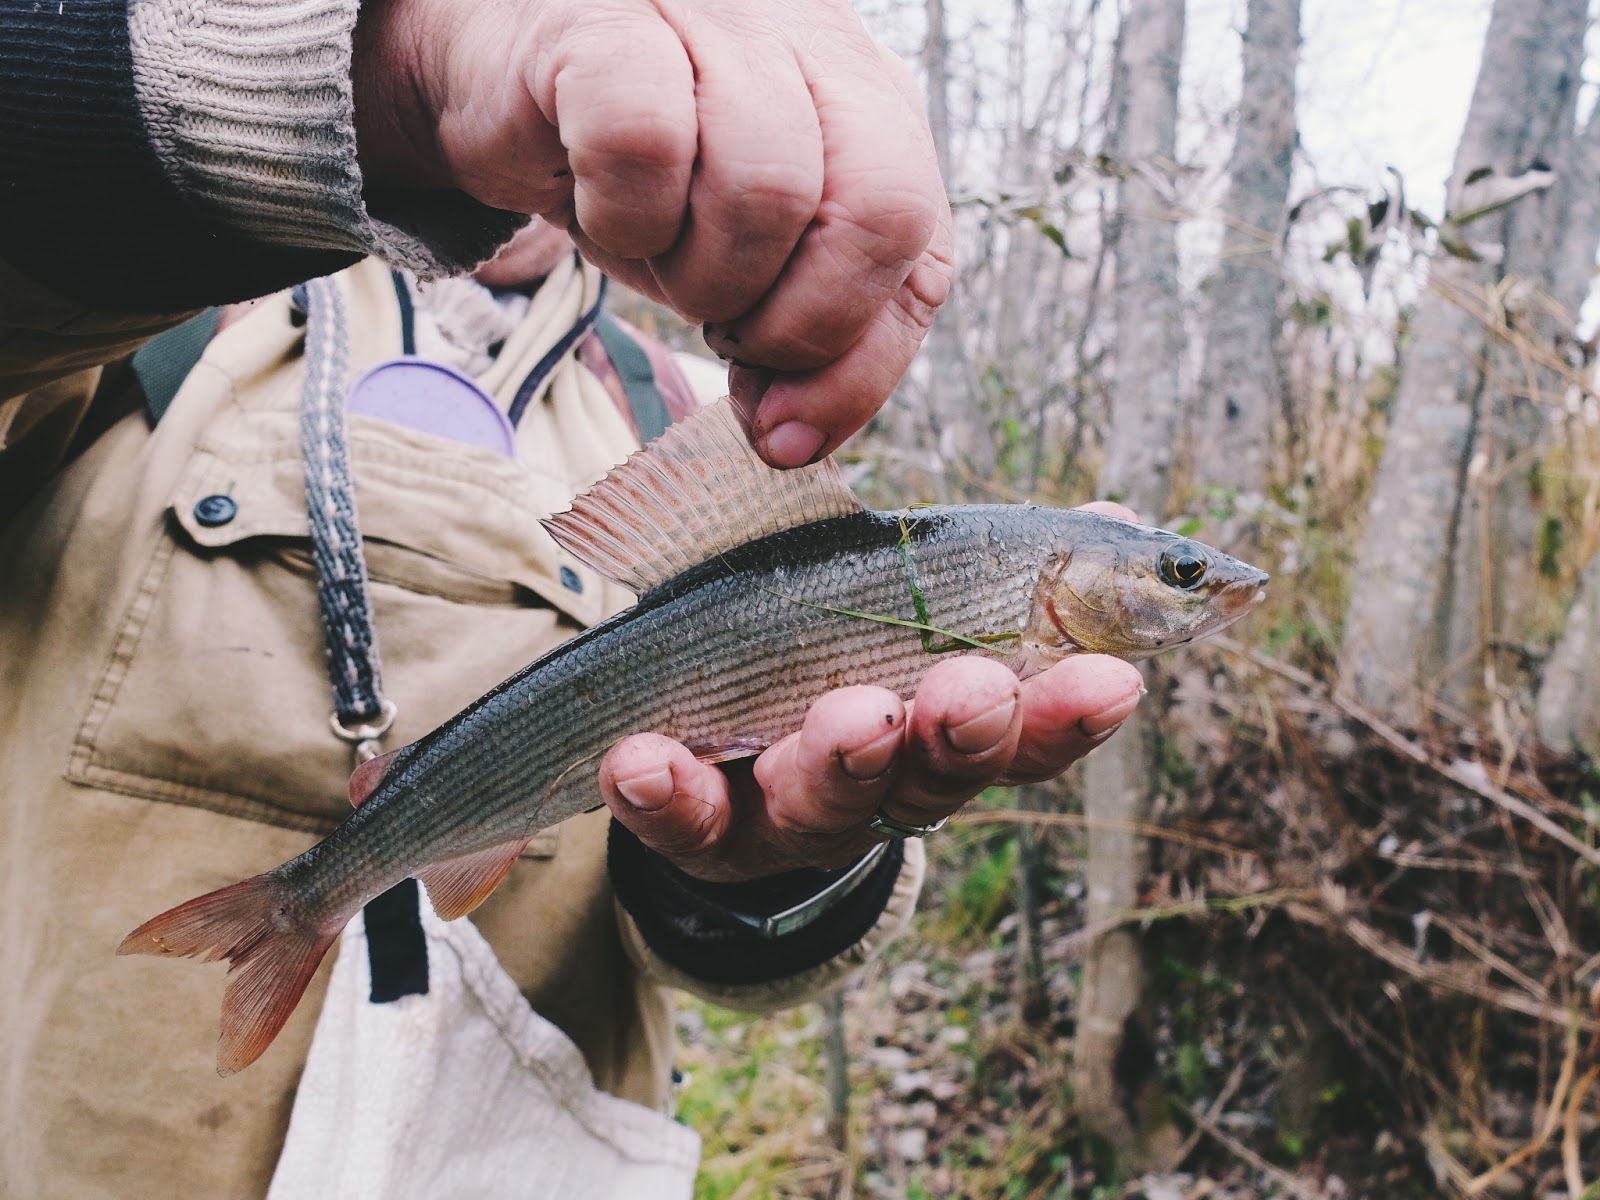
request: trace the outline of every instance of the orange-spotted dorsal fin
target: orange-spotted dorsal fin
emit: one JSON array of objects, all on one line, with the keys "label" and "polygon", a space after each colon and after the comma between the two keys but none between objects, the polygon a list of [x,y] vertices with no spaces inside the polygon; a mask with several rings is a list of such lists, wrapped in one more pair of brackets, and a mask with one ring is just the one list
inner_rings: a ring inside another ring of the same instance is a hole
[{"label": "orange-spotted dorsal fin", "polygon": [[724,399],[679,422],[575,500],[571,509],[542,522],[562,548],[606,576],[639,593],[732,548],[793,526],[861,511],[864,507],[844,482],[831,458],[799,469],[780,471],[765,464],[751,447],[731,400]]}]

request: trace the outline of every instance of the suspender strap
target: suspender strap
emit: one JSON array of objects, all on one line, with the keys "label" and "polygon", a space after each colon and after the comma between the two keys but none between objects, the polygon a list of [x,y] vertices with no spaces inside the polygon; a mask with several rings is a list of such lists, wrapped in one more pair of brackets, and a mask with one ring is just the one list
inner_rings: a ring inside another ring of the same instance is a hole
[{"label": "suspender strap", "polygon": [[213,307],[155,338],[136,351],[132,357],[132,368],[143,391],[149,423],[153,426],[159,422],[191,370],[199,360],[216,330],[222,309]]},{"label": "suspender strap", "polygon": [[671,422],[671,416],[657,383],[654,369],[647,354],[635,339],[608,312],[600,312],[595,320],[594,331],[619,377],[630,405],[641,443],[647,443],[664,433]]},{"label": "suspender strap", "polygon": [[393,708],[382,700],[381,674],[349,462],[344,402],[348,357],[346,318],[343,296],[334,280],[320,277],[297,288],[307,313],[304,383],[301,410],[301,435],[307,509],[327,656],[327,666],[335,700],[334,729],[355,742],[375,741],[385,729]]}]

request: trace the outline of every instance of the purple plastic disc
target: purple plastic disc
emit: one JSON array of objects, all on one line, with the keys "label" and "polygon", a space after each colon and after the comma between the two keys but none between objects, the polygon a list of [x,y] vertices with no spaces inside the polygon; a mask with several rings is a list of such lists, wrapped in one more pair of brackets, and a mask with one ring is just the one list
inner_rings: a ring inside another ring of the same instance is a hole
[{"label": "purple plastic disc", "polygon": [[380,418],[418,431],[499,451],[508,456],[515,456],[515,431],[494,400],[469,377],[444,365],[416,357],[402,357],[378,363],[361,374],[351,386],[346,407],[349,412]]}]

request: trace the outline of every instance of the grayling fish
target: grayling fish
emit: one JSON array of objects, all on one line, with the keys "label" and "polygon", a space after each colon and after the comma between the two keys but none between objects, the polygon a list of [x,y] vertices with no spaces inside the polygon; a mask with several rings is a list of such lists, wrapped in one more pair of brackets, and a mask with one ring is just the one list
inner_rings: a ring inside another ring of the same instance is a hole
[{"label": "grayling fish", "polygon": [[1136,659],[1222,629],[1262,598],[1266,573],[1179,535],[1089,512],[1020,505],[932,507],[889,513],[864,510],[828,460],[798,471],[774,472],[754,456],[728,401],[683,421],[545,525],[567,551],[640,594],[637,605],[556,647],[423,739],[360,768],[351,780],[352,816],[320,843],[272,871],[182,904],[132,931],[118,952],[230,960],[217,1063],[226,1075],[256,1060],[286,1021],[328,947],[365,903],[409,875],[422,879],[439,914],[449,920],[471,911],[500,883],[532,835],[596,805],[598,768],[605,751],[626,734],[654,730],[680,740],[708,762],[755,754],[799,726],[810,703],[827,690],[858,683],[879,684],[908,697],[941,653],[981,653],[1009,663],[1024,677],[1080,650]]}]

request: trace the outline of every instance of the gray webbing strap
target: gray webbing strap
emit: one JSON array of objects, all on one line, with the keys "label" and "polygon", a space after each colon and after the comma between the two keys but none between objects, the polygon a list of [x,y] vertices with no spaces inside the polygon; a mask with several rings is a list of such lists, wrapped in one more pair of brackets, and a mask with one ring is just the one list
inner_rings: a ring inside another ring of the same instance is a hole
[{"label": "gray webbing strap", "polygon": [[348,456],[345,391],[349,355],[343,294],[331,278],[319,278],[297,287],[295,295],[306,311],[306,368],[301,407],[301,438],[307,509],[330,679],[335,699],[334,732],[358,744],[358,754],[372,750],[393,717],[393,707],[383,700],[380,665]]}]

